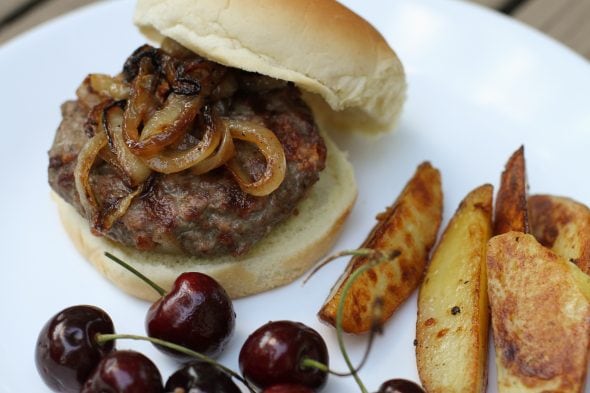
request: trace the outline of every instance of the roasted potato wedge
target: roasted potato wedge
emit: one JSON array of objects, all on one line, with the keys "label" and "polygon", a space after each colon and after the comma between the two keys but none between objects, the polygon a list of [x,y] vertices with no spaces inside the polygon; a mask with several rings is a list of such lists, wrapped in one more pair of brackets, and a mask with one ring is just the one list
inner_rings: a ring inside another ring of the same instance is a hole
[{"label": "roasted potato wedge", "polygon": [[420,288],[418,300],[418,316],[416,328],[417,343],[416,348],[417,365],[423,387],[430,393],[474,393],[485,392],[487,377],[488,329],[489,320],[486,269],[486,246],[492,234],[493,187],[487,184],[477,188],[467,195],[451,220],[434,252],[424,280]]},{"label": "roasted potato wedge", "polygon": [[[361,333],[370,330],[373,318],[372,306],[376,300],[382,301],[382,312],[381,321],[385,322],[416,288],[422,279],[430,249],[434,244],[442,217],[442,195],[440,173],[427,162],[418,166],[417,170],[393,205],[377,217],[378,222],[364,243],[362,247],[378,250],[388,254],[396,250],[400,252],[400,256],[390,261],[384,262],[360,275],[353,284],[344,302],[343,330],[352,333]],[[370,261],[365,257],[354,257],[332,290],[327,300],[318,314],[321,319],[335,325],[336,312],[341,296],[342,287],[352,272]]]},{"label": "roasted potato wedge", "polygon": [[590,321],[590,304],[587,299],[590,294],[590,280],[573,264],[538,243],[533,236],[519,232],[509,232],[490,239],[487,253],[488,289],[497,363],[499,392],[558,392],[563,393],[583,391],[587,369]]},{"label": "roasted potato wedge", "polygon": [[569,198],[549,195],[534,195],[529,197],[528,204],[530,224],[532,233],[541,244],[551,249],[557,254],[576,264],[585,274],[590,274],[590,209],[586,206]]},{"label": "roasted potato wedge", "polygon": [[526,170],[524,152],[524,146],[521,146],[509,159],[501,176],[500,186],[497,192],[494,221],[494,234],[500,234],[512,231],[529,232],[527,204],[527,191]]}]

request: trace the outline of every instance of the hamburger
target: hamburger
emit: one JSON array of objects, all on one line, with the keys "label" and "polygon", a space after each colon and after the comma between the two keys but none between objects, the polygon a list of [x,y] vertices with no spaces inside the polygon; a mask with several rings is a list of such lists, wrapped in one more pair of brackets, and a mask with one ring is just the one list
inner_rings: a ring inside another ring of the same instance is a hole
[{"label": "hamburger", "polygon": [[401,110],[406,87],[403,67],[393,50],[370,24],[338,2],[326,0],[221,2],[213,0],[138,0],[133,21],[153,44],[142,45],[125,60],[120,75],[90,74],[77,89],[77,99],[62,104],[62,120],[49,153],[49,180],[63,225],[78,250],[107,278],[131,295],[151,300],[157,297],[149,287],[104,256],[105,250],[119,256],[163,287],[169,289],[177,276],[184,271],[201,271],[217,279],[233,299],[289,283],[301,275],[331,248],[355,201],[357,193],[353,168],[329,136],[348,130],[371,133],[392,129]]}]

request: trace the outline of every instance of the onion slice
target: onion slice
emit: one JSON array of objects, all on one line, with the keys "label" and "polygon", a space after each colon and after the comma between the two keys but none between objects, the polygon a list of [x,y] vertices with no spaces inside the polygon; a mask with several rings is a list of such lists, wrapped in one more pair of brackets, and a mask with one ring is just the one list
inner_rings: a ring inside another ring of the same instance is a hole
[{"label": "onion slice", "polygon": [[166,174],[175,173],[189,168],[202,161],[213,153],[219,144],[221,139],[221,131],[214,123],[208,106],[204,112],[205,130],[202,138],[195,146],[183,151],[177,151],[172,153],[168,152],[162,152],[156,156],[145,159],[145,163],[154,171]]},{"label": "onion slice", "polygon": [[124,115],[123,134],[126,144],[130,147],[139,140],[139,127],[156,107],[156,100],[153,94],[157,83],[157,78],[148,72],[148,63],[149,59],[145,59],[146,61],[141,61],[138,74],[132,83],[131,94],[128,100]]},{"label": "onion slice", "polygon": [[142,132],[141,137],[128,139],[126,141],[127,145],[133,153],[142,157],[150,157],[156,155],[166,147],[180,140],[199,112],[203,101],[201,97],[179,95],[172,93],[167,99],[164,107],[156,112],[146,123]]},{"label": "onion slice", "polygon": [[108,141],[105,133],[101,132],[95,134],[83,147],[78,155],[76,166],[74,170],[75,185],[80,199],[81,204],[91,224],[91,231],[96,235],[101,235],[108,231],[112,226],[114,222],[125,214],[134,198],[142,192],[145,183],[143,183],[125,196],[121,198],[115,203],[105,208],[101,211],[90,183],[90,172],[94,163],[99,155],[102,149],[107,146]]},{"label": "onion slice", "polygon": [[90,74],[83,81],[76,91],[76,95],[79,102],[89,110],[90,110],[102,102],[105,98],[95,91],[92,87],[90,83]]},{"label": "onion slice", "polygon": [[102,126],[106,132],[110,149],[117,159],[117,166],[123,171],[127,178],[129,185],[135,187],[144,182],[151,174],[151,170],[136,156],[129,150],[125,142],[122,134],[124,119],[123,102],[119,101],[106,106],[103,111],[102,118]]},{"label": "onion slice", "polygon": [[107,209],[101,213],[98,219],[100,227],[103,231],[108,231],[112,227],[116,220],[122,217],[126,213],[134,198],[140,194],[144,190],[144,183],[137,187],[137,188],[118,200],[117,203],[111,206]]},{"label": "onion slice", "polygon": [[255,144],[264,156],[267,164],[265,171],[259,179],[252,181],[249,178],[244,172],[237,160],[233,158],[226,163],[227,168],[229,169],[242,190],[247,193],[256,196],[264,196],[270,194],[278,188],[284,179],[286,172],[286,160],[283,148],[280,142],[274,133],[267,128],[255,122],[239,120],[225,119],[224,121],[226,126],[230,131],[233,138],[243,140]]},{"label": "onion slice", "polygon": [[94,91],[103,96],[111,98],[115,100],[121,100],[128,99],[131,92],[130,85],[124,82],[123,80],[103,74],[89,74],[89,83],[93,91]]},{"label": "onion slice", "polygon": [[194,52],[187,49],[175,41],[169,38],[165,38],[161,44],[161,49],[166,53],[176,58],[189,58],[194,57]]},{"label": "onion slice", "polygon": [[223,165],[231,159],[235,153],[235,148],[229,128],[225,126],[225,122],[215,119],[215,127],[219,129],[221,134],[221,140],[217,149],[212,155],[197,163],[189,169],[196,175],[200,175],[210,171]]},{"label": "onion slice", "polygon": [[99,207],[89,181],[89,177],[91,169],[99,153],[107,144],[107,138],[104,132],[97,133],[83,146],[78,155],[76,166],[74,170],[74,177],[76,189],[80,198],[80,202],[88,219],[94,224],[90,226],[95,234],[99,234],[96,228],[99,215]]}]

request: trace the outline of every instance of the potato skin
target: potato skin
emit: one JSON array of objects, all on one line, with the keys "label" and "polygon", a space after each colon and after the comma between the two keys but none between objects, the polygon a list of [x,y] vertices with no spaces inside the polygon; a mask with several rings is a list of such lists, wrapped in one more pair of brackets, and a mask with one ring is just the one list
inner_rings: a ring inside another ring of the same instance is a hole
[{"label": "potato skin", "polygon": [[550,195],[533,195],[528,198],[529,219],[532,233],[541,244],[551,249],[557,254],[576,264],[585,274],[590,274],[590,209],[585,205],[570,198]]},{"label": "potato skin", "polygon": [[487,259],[488,277],[488,290],[496,353],[499,392],[583,392],[587,367],[590,321],[590,306],[585,295],[589,293],[590,282],[577,279],[571,269],[577,269],[574,265],[537,242],[533,236],[517,232],[509,232],[491,239],[488,245]]},{"label": "potato skin", "polygon": [[[379,250],[389,254],[395,250],[401,251],[401,255],[393,260],[384,262],[360,275],[351,288],[345,301],[342,327],[344,331],[351,333],[361,333],[370,331],[373,319],[372,305],[377,300],[382,302],[381,324],[389,319],[400,305],[405,301],[421,282],[425,269],[429,252],[435,241],[442,217],[442,190],[440,174],[430,163],[425,162],[418,166],[417,170],[393,205],[377,216],[378,222],[361,247]],[[352,272],[370,261],[365,257],[353,257],[349,263],[345,271],[336,284],[318,314],[320,319],[330,324],[335,325],[337,307],[341,297],[342,287]]]},{"label": "potato skin", "polygon": [[474,393],[485,392],[487,377],[488,329],[489,322],[485,257],[487,243],[492,234],[492,212],[493,186],[486,184],[475,189],[466,196],[448,225],[433,255],[424,280],[420,288],[418,300],[418,315],[416,327],[417,336],[416,353],[418,370],[422,384],[428,393]]},{"label": "potato skin", "polygon": [[517,149],[509,159],[501,176],[500,186],[497,194],[496,201],[494,221],[494,234],[496,235],[511,231],[517,231],[529,233],[529,229],[527,203],[527,185],[526,166],[524,154],[524,145]]}]

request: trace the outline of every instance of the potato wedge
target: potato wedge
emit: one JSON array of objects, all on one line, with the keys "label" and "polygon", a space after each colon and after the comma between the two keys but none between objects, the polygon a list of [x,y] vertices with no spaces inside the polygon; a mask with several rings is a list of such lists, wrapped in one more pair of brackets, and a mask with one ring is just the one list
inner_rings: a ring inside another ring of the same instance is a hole
[{"label": "potato wedge", "polygon": [[[377,217],[378,222],[361,247],[375,249],[388,253],[398,250],[402,254],[393,260],[384,262],[360,275],[351,288],[344,303],[343,330],[350,333],[361,333],[370,330],[372,322],[372,306],[376,299],[382,300],[383,307],[381,321],[385,322],[416,288],[422,279],[430,249],[435,242],[442,215],[442,195],[440,173],[427,162],[418,166],[417,170],[393,205]],[[344,273],[335,285],[318,315],[322,320],[335,325],[336,312],[341,295],[342,287],[351,273],[368,262],[367,257],[353,257],[349,263]]]},{"label": "potato wedge", "polygon": [[488,245],[487,259],[488,277],[488,290],[498,370],[498,392],[579,392],[583,390],[587,370],[590,321],[590,304],[587,297],[590,293],[590,280],[586,280],[576,266],[538,243],[532,235],[515,232],[509,232],[491,239]]},{"label": "potato wedge", "polygon": [[524,152],[524,146],[521,146],[509,159],[501,176],[500,186],[497,192],[494,221],[494,234],[501,234],[510,231],[529,233],[527,203],[527,191],[526,172]]},{"label": "potato wedge", "polygon": [[541,244],[551,249],[557,254],[576,264],[585,274],[590,274],[590,209],[586,206],[569,198],[549,195],[533,195],[528,198],[529,219],[532,233]]},{"label": "potato wedge", "polygon": [[448,225],[439,243],[434,252],[424,280],[420,288],[418,300],[418,315],[416,327],[416,355],[419,374],[423,387],[430,393],[474,393],[485,392],[487,376],[488,330],[489,320],[486,269],[486,245],[492,234],[493,186],[486,184],[475,189],[466,196]]}]

